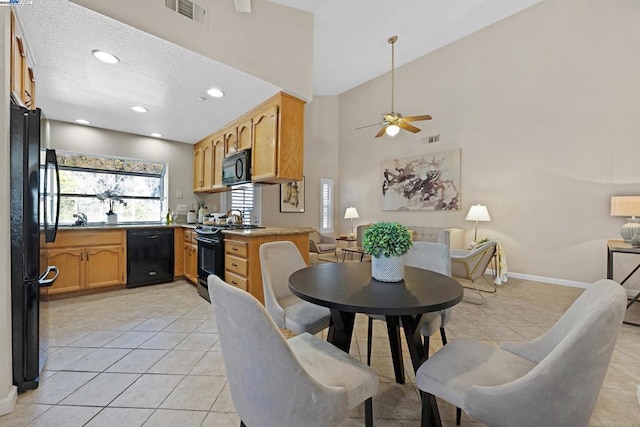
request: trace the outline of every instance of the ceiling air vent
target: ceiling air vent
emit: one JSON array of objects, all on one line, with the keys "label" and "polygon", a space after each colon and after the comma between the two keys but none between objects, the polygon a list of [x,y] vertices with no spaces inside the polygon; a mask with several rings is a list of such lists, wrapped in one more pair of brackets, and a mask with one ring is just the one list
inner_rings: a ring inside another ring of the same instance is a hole
[{"label": "ceiling air vent", "polygon": [[202,24],[206,24],[206,10],[201,6],[189,0],[165,0],[165,6],[181,15],[193,20]]}]

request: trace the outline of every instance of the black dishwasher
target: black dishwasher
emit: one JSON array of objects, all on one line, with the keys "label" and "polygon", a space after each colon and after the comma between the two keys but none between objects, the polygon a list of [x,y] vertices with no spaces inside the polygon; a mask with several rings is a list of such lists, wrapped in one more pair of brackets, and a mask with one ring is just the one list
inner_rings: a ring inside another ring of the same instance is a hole
[{"label": "black dishwasher", "polygon": [[174,232],[172,228],[165,229],[131,229],[127,231],[127,288],[170,282],[174,279]]}]

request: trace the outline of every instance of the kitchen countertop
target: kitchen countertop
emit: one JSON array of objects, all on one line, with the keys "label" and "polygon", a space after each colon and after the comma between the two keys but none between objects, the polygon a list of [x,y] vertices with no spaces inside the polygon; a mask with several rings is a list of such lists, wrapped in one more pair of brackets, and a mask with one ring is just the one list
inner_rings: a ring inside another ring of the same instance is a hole
[{"label": "kitchen countertop", "polygon": [[[118,224],[114,225],[100,224],[92,224],[85,226],[69,226],[65,225],[59,227],[58,231],[76,231],[89,230],[93,231],[104,230],[122,230],[144,228],[173,228],[180,227],[192,229],[201,224],[175,224],[153,223],[148,223],[144,224]],[[313,232],[313,228],[305,227],[292,228],[278,227],[264,227],[266,228],[245,229],[227,230],[223,230],[223,233],[233,236],[258,237],[263,236],[286,235],[292,235]]]},{"label": "kitchen countertop", "polygon": [[223,233],[231,237],[235,236],[252,237],[272,236],[281,235],[280,236],[301,234],[313,232],[313,228],[305,227],[292,228],[288,227],[287,228],[281,227],[267,227],[265,228],[244,229],[228,230],[223,230]]},{"label": "kitchen countertop", "polygon": [[110,230],[146,228],[169,228],[182,227],[195,228],[196,224],[176,224],[154,223],[147,223],[143,224],[117,224],[113,225],[105,224],[91,224],[83,226],[60,225],[57,231],[64,231],[71,230],[75,231],[88,230]]}]

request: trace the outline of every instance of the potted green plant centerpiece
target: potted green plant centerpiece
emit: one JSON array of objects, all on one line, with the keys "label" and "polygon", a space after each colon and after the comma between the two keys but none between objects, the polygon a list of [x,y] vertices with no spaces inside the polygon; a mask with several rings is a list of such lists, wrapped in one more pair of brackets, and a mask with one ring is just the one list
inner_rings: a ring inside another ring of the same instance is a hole
[{"label": "potted green plant centerpiece", "polygon": [[395,222],[378,222],[368,227],[364,233],[363,238],[363,248],[366,253],[372,256],[372,275],[375,280],[386,282],[398,282],[404,279],[404,256],[413,245],[410,234],[407,227]]}]

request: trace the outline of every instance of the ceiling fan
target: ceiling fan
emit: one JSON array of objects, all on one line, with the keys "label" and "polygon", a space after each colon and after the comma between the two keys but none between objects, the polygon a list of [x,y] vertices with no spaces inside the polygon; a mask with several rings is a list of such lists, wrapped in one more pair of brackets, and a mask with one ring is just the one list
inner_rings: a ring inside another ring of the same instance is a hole
[{"label": "ceiling fan", "polygon": [[391,112],[383,115],[383,122],[357,128],[356,130],[378,125],[382,126],[379,132],[375,135],[376,138],[380,137],[385,133],[390,136],[394,136],[397,135],[401,128],[414,133],[420,132],[420,129],[408,123],[409,122],[426,120],[430,120],[433,118],[429,115],[424,115],[404,117],[399,113],[394,112],[394,45],[397,40],[397,36],[391,36],[388,40],[392,48],[391,92]]}]

